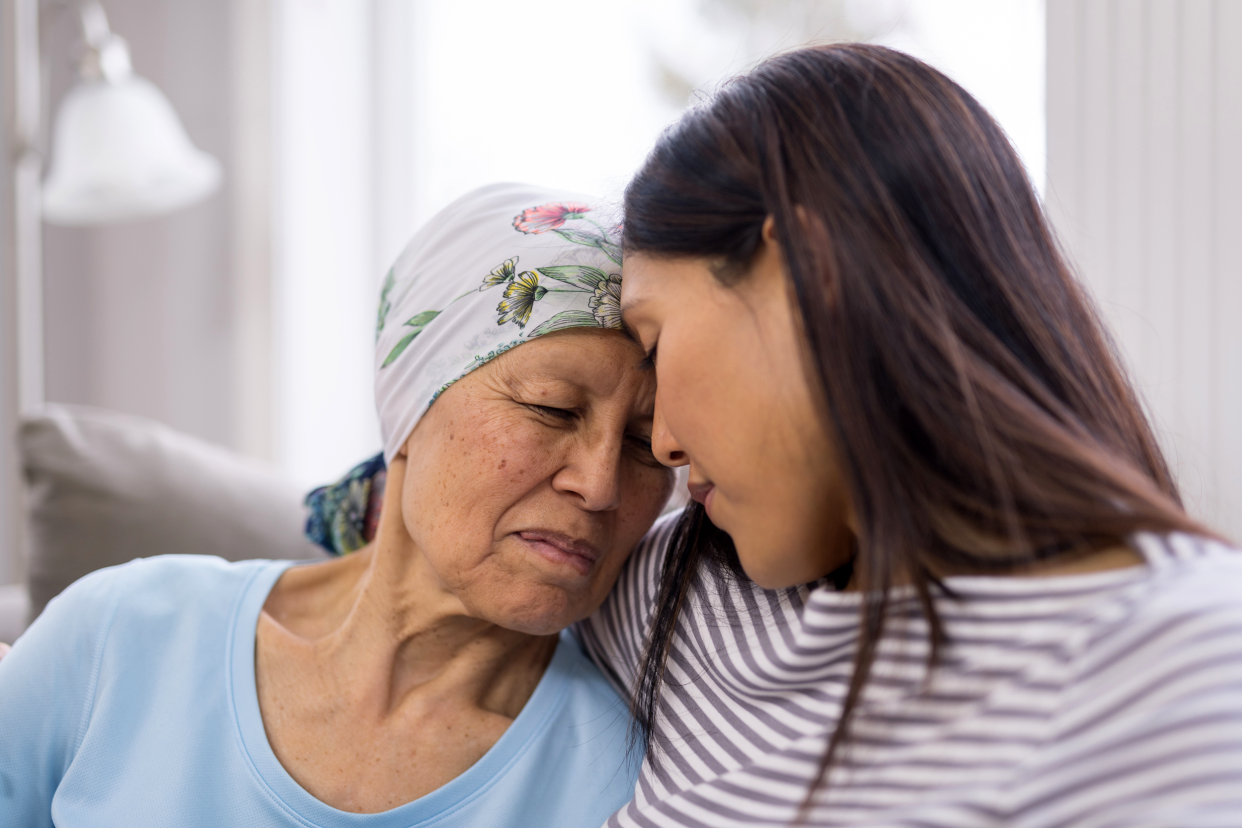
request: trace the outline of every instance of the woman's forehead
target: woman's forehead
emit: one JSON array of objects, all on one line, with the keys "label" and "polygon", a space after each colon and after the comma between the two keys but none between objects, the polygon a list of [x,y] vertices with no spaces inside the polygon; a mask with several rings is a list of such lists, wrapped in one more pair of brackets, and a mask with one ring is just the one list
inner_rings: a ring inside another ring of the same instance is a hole
[{"label": "woman's forehead", "polygon": [[621,257],[614,209],[587,196],[515,184],[497,184],[475,190],[442,210],[417,232],[383,280],[378,311],[375,357],[375,392],[387,457],[392,457],[425,412],[447,389],[497,360],[520,373],[538,369],[543,377],[556,376],[594,390],[611,371],[602,368],[599,346],[582,342],[558,355],[559,364],[547,365],[549,355],[540,353],[540,342],[570,329],[620,330]]},{"label": "woman's forehead", "polygon": [[505,353],[494,361],[494,371],[508,382],[524,383],[539,382],[562,382],[600,393],[610,393],[639,369],[642,352],[629,336],[620,331],[593,329],[573,329],[546,335]]}]

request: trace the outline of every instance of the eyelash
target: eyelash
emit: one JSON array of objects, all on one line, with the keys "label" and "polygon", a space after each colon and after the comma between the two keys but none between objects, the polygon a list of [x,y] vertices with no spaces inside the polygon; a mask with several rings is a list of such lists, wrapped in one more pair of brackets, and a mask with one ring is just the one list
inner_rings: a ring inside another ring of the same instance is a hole
[{"label": "eyelash", "polygon": [[637,435],[630,435],[629,439],[634,446],[634,450],[639,454],[638,460],[645,465],[660,468],[664,468],[654,453],[654,448],[650,440]]},{"label": "eyelash", "polygon": [[[532,404],[527,404],[528,408],[544,415],[566,422],[576,419],[578,415],[576,411]],[[627,435],[628,439],[641,451],[644,460],[650,458],[655,465],[660,465],[658,460],[654,456],[654,448],[650,440],[639,435]]]},{"label": "eyelash", "polygon": [[629,435],[629,438],[636,444],[642,447],[643,451],[652,452],[653,454],[653,446],[651,440],[639,435]]},{"label": "eyelash", "polygon": [[529,403],[527,407],[541,414],[567,422],[574,419],[578,416],[574,410],[549,407]]}]

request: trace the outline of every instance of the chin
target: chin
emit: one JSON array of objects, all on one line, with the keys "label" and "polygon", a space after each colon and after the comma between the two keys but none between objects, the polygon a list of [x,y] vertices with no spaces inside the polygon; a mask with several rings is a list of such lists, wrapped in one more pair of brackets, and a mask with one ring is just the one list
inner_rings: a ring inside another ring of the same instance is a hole
[{"label": "chin", "polygon": [[763,589],[774,590],[798,586],[814,581],[824,575],[811,574],[804,561],[790,560],[789,547],[778,547],[769,543],[751,544],[734,536],[734,542],[740,564],[748,578]]},{"label": "chin", "polygon": [[559,590],[553,590],[551,596],[548,589],[537,589],[520,596],[507,597],[504,607],[482,607],[480,616],[504,628],[536,636],[555,635],[588,613],[576,614],[574,602]]},{"label": "chin", "polygon": [[510,630],[533,636],[546,636],[558,634],[573,623],[576,619],[537,617],[533,617],[522,615],[517,615],[505,619],[495,621],[498,625]]}]

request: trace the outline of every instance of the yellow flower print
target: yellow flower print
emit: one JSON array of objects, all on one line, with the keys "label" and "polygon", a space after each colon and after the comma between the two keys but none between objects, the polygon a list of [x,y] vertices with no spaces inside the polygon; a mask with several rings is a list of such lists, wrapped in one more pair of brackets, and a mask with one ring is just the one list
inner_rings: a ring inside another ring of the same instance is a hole
[{"label": "yellow flower print", "polygon": [[508,259],[494,269],[485,277],[479,290],[480,292],[504,283],[509,282],[513,279],[516,273],[516,265],[518,261],[517,256]]},{"label": "yellow flower print", "polygon": [[504,297],[497,307],[499,314],[498,325],[502,325],[513,320],[522,328],[529,322],[535,302],[542,298],[549,290],[539,284],[540,278],[537,273],[526,271],[517,276],[508,286],[504,293]]}]

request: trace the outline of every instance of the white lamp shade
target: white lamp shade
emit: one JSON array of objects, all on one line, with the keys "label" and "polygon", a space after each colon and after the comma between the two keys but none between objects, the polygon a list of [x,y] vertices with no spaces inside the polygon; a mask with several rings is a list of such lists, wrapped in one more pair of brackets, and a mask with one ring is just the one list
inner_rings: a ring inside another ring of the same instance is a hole
[{"label": "white lamp shade", "polygon": [[119,81],[96,80],[81,82],[70,91],[60,106],[55,125],[52,164],[42,190],[43,216],[49,222],[68,225],[86,225],[146,217],[173,211],[204,198],[219,186],[221,172],[218,160],[194,147],[167,99],[152,83],[130,74]]}]

